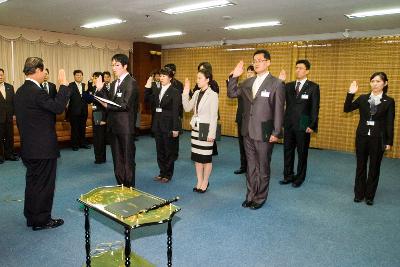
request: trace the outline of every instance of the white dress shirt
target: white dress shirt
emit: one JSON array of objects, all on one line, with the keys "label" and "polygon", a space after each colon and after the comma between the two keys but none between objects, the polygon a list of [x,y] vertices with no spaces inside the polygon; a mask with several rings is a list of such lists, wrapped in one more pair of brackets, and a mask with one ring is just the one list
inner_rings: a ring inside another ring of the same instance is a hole
[{"label": "white dress shirt", "polygon": [[161,90],[159,95],[159,99],[161,103],[161,100],[163,97],[166,91],[169,87],[171,85],[170,83],[167,85],[163,85],[161,86]]},{"label": "white dress shirt", "polygon": [[252,91],[253,97],[254,99],[260,87],[264,81],[265,79],[269,74],[269,72],[267,72],[261,75],[257,75],[257,76],[252,86]]}]

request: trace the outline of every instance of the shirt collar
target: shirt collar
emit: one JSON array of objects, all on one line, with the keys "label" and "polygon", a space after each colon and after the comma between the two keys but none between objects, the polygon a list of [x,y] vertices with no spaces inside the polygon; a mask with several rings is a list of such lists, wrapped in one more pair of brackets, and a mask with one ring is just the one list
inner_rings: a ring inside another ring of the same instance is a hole
[{"label": "shirt collar", "polygon": [[257,74],[257,79],[264,79],[269,75],[269,71],[265,72],[264,74],[260,75]]},{"label": "shirt collar", "polygon": [[296,83],[299,82],[302,84],[304,84],[306,82],[307,78],[308,77],[305,78],[301,80],[296,80]]},{"label": "shirt collar", "polygon": [[165,90],[172,84],[170,83],[166,85],[161,85],[163,91],[164,90]]},{"label": "shirt collar", "polygon": [[119,84],[121,84],[124,79],[128,74],[129,76],[129,72],[125,72],[127,73],[121,75],[118,79],[119,79]]},{"label": "shirt collar", "polygon": [[373,98],[382,98],[383,94],[383,92],[379,93],[381,94],[375,95],[371,92],[370,97]]},{"label": "shirt collar", "polygon": [[35,80],[27,77],[26,80],[33,82],[40,88],[41,88],[40,84]]}]

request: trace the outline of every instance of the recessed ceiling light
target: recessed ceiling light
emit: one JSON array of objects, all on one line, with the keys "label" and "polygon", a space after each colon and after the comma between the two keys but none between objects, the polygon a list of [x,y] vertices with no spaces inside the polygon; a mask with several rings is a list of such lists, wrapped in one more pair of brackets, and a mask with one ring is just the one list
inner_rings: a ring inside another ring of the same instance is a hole
[{"label": "recessed ceiling light", "polygon": [[268,22],[264,22],[254,23],[245,24],[231,25],[223,28],[227,30],[231,30],[233,29],[235,30],[240,29],[244,29],[262,27],[274,26],[283,25],[278,21],[272,21]]},{"label": "recessed ceiling light", "polygon": [[181,6],[173,8],[166,9],[161,11],[161,12],[169,14],[177,14],[189,12],[196,11],[213,8],[220,7],[230,6],[235,4],[229,1],[221,0],[217,1],[214,1],[202,2],[190,5]]},{"label": "recessed ceiling light", "polygon": [[399,14],[400,12],[400,8],[395,8],[393,9],[377,10],[373,11],[361,12],[349,14],[345,14],[346,17],[351,18],[360,18],[373,16],[390,15],[395,14]]},{"label": "recessed ceiling light", "polygon": [[150,38],[156,38],[172,36],[176,36],[183,35],[183,33],[179,31],[175,31],[177,32],[166,32],[164,33],[150,34],[143,37]]},{"label": "recessed ceiling light", "polygon": [[3,3],[7,2],[9,0],[0,0],[0,4]]},{"label": "recessed ceiling light", "polygon": [[81,27],[86,28],[94,28],[106,26],[117,24],[123,23],[127,21],[125,20],[117,19],[113,18],[115,19],[109,19],[95,22],[86,24],[81,26]]}]

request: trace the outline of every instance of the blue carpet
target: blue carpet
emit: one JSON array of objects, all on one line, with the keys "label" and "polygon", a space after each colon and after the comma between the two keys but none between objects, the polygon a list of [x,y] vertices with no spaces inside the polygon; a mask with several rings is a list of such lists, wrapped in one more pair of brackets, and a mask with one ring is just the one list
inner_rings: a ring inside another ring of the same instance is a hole
[{"label": "blue carpet", "polygon": [[[176,163],[174,180],[168,184],[159,184],[151,178],[158,173],[154,140],[147,136],[141,136],[137,144],[137,156],[136,185],[138,189],[169,199],[179,194],[181,198],[178,204],[183,210],[175,216],[173,228],[173,266],[361,266],[400,266],[400,200],[399,159],[383,159],[381,177],[374,206],[370,207],[363,203],[353,204],[353,182],[355,170],[354,154],[320,150],[310,150],[308,176],[302,187],[295,189],[290,186],[282,186],[277,183],[282,178],[283,162],[283,145],[276,145],[273,153],[271,182],[268,200],[262,209],[254,211],[240,207],[245,195],[245,175],[234,175],[233,171],[239,167],[237,138],[224,137],[218,144],[219,156],[214,158],[214,167],[210,180],[210,188],[206,194],[193,193],[192,189],[196,182],[194,166],[190,159],[190,133],[186,132],[180,139],[180,158]],[[62,156],[58,163],[57,184],[52,216],[64,218],[66,224],[56,229],[35,232],[28,228],[22,213],[24,192],[25,182],[25,169],[21,162],[7,162],[0,166],[0,266],[12,267],[81,266],[85,260],[84,245],[84,219],[82,209],[76,200],[80,195],[95,187],[115,184],[110,151],[108,147],[108,162],[103,165],[94,165],[93,149],[76,152],[66,149],[61,150]],[[132,249],[158,266],[166,266],[166,224],[142,228],[132,231]],[[92,248],[103,242],[123,241],[123,228],[99,215],[91,212]]]}]

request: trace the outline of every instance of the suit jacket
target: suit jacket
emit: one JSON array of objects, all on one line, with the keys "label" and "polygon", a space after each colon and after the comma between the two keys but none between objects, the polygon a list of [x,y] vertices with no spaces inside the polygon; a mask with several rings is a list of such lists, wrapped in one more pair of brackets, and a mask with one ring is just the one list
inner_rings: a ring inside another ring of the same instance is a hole
[{"label": "suit jacket", "polygon": [[[56,85],[54,83],[48,82],[47,81],[48,85],[48,88],[49,92],[47,93],[51,96],[50,97],[54,99],[57,93]],[[41,85],[44,90],[44,83]]]},{"label": "suit jacket", "polygon": [[[361,95],[353,102],[354,94],[348,93],[344,105],[344,112],[350,112],[354,110],[359,109],[360,118],[356,133],[358,135],[363,136],[367,136],[370,131],[370,136],[382,138],[382,145],[388,145],[393,146],[394,117],[395,118],[395,100],[384,93],[382,97],[381,102],[377,107],[377,113],[371,117],[370,110],[370,105],[368,101],[370,97],[370,94]],[[367,121],[374,121],[374,125],[367,125]]]},{"label": "suit jacket", "polygon": [[115,92],[115,87],[116,81],[112,81],[110,91],[107,91],[105,85],[101,90],[96,92],[96,95],[110,100],[120,105],[121,107],[113,106],[115,105],[108,104],[106,109],[107,111],[107,121],[108,127],[112,133],[117,134],[135,134],[135,127],[136,119],[138,108],[138,86],[136,80],[128,74],[121,82],[116,91]]},{"label": "suit jacket", "polygon": [[14,110],[14,106],[13,101],[15,93],[14,94],[14,89],[12,85],[7,83],[4,83],[5,90],[6,94],[6,100],[0,92],[0,123],[10,122],[13,120]]},{"label": "suit jacket", "polygon": [[295,89],[296,81],[289,82],[285,85],[285,89],[286,107],[284,121],[284,129],[304,130],[300,122],[302,116],[306,116],[308,119],[308,123],[307,127],[311,128],[316,133],[318,129],[318,119],[320,103],[320,94],[319,85],[311,81],[306,80],[301,90],[297,96]]},{"label": "suit jacket", "polygon": [[21,157],[28,159],[53,159],[59,157],[59,152],[55,127],[56,118],[56,114],[61,114],[64,110],[70,96],[71,88],[61,85],[58,93],[54,99],[49,96],[44,90],[31,81],[27,80],[17,91],[14,100],[16,119],[21,141]]},{"label": "suit jacket", "polygon": [[[75,115],[74,116],[80,115],[87,116],[88,112],[88,108],[87,103],[82,97],[77,86],[75,82],[72,82],[68,85],[71,89],[71,94],[67,112],[67,116]],[[85,90],[85,85],[86,84],[82,83],[82,94]]]},{"label": "suit jacket", "polygon": [[[210,88],[215,92],[218,94],[219,94],[219,87],[218,83],[214,80],[211,80],[209,83]],[[200,89],[197,84],[195,86],[189,94],[191,98],[192,97],[195,91],[200,90]]]},{"label": "suit jacket", "polygon": [[195,119],[197,115],[200,123],[210,123],[208,138],[215,139],[217,126],[218,116],[218,94],[209,88],[205,92],[199,103],[197,111],[196,105],[197,107],[197,102],[200,91],[199,89],[194,93],[192,98],[189,101],[189,94],[185,95],[185,94],[182,95],[182,99],[183,107],[186,112],[194,111],[193,117],[190,122],[192,128],[195,128],[196,121]]},{"label": "suit jacket", "polygon": [[[242,97],[243,101],[243,108],[241,132],[242,136],[248,136],[253,139],[259,141],[263,141],[262,131],[262,123],[273,119],[274,128],[271,134],[277,137],[281,137],[284,114],[285,94],[283,82],[269,73],[258,90],[255,98],[253,100],[252,90],[252,86],[256,78],[255,76],[247,79],[238,86],[238,77],[234,78],[230,76],[228,83],[228,97]],[[260,96],[263,90],[267,96],[267,97]]]},{"label": "suit jacket", "polygon": [[[145,100],[151,103],[153,117],[152,120],[152,132],[161,132],[166,133],[174,131],[181,131],[181,121],[179,112],[179,108],[182,103],[182,99],[181,95],[177,89],[172,86],[172,83],[162,97],[161,102],[159,99],[161,89],[156,86],[153,86],[149,89],[145,89]],[[161,108],[163,112],[157,112],[156,109]]]}]

